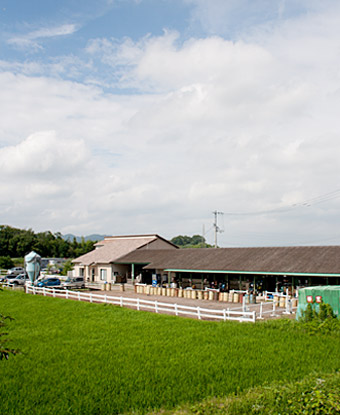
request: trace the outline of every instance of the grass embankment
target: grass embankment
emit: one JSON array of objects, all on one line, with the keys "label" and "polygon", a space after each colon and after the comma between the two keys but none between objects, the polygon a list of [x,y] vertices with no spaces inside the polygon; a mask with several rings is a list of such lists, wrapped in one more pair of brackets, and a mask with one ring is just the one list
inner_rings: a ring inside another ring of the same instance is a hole
[{"label": "grass embankment", "polygon": [[253,324],[204,322],[130,310],[115,307],[28,295],[18,292],[5,291],[0,293],[0,313],[12,316],[15,320],[7,323],[11,347],[20,349],[23,353],[0,363],[0,414],[116,414],[126,412],[143,413],[161,408],[170,409],[186,403],[198,405],[196,413],[204,413],[197,403],[212,397],[224,397],[272,382],[293,382],[302,379],[311,373],[327,373],[340,369],[339,334],[320,334],[312,336],[296,327],[291,321],[281,322],[277,321]]}]

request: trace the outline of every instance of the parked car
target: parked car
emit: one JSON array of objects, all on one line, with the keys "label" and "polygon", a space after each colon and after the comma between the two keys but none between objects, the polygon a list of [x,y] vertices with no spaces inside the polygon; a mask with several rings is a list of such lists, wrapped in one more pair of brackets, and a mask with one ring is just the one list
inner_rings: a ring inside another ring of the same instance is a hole
[{"label": "parked car", "polygon": [[62,284],[61,283],[60,279],[56,278],[47,278],[42,280],[36,285],[39,287],[58,287]]},{"label": "parked car", "polygon": [[82,277],[77,277],[73,278],[68,278],[63,282],[61,284],[63,289],[78,288],[84,288],[85,286],[84,278]]},{"label": "parked car", "polygon": [[22,273],[22,274],[10,276],[7,276],[7,282],[14,285],[25,285],[26,281],[29,281],[29,278],[27,274],[26,273]]},{"label": "parked car", "polygon": [[12,275],[10,276],[15,276],[20,274],[25,273],[25,269],[21,267],[14,267],[12,268],[7,271],[7,276]]}]

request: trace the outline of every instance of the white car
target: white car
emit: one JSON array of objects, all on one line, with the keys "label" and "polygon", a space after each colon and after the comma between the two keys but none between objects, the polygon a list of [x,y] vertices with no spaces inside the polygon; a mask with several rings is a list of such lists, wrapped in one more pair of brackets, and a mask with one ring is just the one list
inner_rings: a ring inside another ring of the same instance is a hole
[{"label": "white car", "polygon": [[21,267],[16,267],[9,269],[7,272],[7,279],[10,276],[16,276],[20,274],[25,273],[25,269]]},{"label": "white car", "polygon": [[76,277],[74,278],[68,278],[63,282],[61,284],[62,288],[66,289],[77,288],[85,288],[85,284],[84,279],[83,277]]},{"label": "white car", "polygon": [[14,274],[13,276],[11,275],[7,276],[7,282],[14,285],[25,285],[26,281],[29,281],[29,278],[27,274],[23,273],[15,276]]}]

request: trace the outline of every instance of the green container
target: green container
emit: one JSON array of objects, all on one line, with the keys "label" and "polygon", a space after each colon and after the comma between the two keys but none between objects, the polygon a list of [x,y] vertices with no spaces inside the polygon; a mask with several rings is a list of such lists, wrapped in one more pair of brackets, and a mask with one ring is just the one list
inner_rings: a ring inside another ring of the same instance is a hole
[{"label": "green container", "polygon": [[314,287],[308,287],[301,289],[300,288],[298,292],[299,298],[299,303],[297,311],[296,318],[299,319],[302,315],[302,314],[306,309],[309,302],[318,313],[319,309],[319,304],[322,302],[330,305],[333,310],[335,315],[339,318],[340,314],[340,286],[316,286]]}]

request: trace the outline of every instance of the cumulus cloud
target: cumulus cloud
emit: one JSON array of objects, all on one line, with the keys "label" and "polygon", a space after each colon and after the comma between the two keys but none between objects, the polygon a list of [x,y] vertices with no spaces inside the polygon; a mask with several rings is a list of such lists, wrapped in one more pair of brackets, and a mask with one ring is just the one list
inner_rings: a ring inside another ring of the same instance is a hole
[{"label": "cumulus cloud", "polygon": [[[169,237],[182,233],[200,233],[203,224],[212,223],[212,210],[224,211],[226,230],[220,241],[224,245],[307,243],[332,235],[339,220],[335,213],[340,206],[336,196],[326,204],[302,206],[303,201],[338,188],[339,168],[337,158],[340,148],[337,108],[340,104],[337,15],[326,10],[309,16],[302,14],[293,20],[285,19],[277,26],[261,25],[238,40],[231,41],[216,35],[205,38],[193,38],[183,41],[176,32],[166,32],[161,36],[148,36],[138,40],[95,39],[88,43],[87,52],[96,66],[96,58],[109,68],[118,81],[114,86],[135,88],[135,94],[105,92],[98,87],[44,77],[11,73],[9,67],[0,76],[2,118],[0,126],[0,144],[1,192],[0,213],[11,224],[79,233],[118,233],[157,232]],[[289,206],[285,213],[255,216],[251,213],[276,210]],[[281,15],[286,15],[289,2],[281,3]],[[25,200],[17,198],[18,193],[25,195]]]},{"label": "cumulus cloud", "polygon": [[60,175],[68,175],[88,160],[89,153],[84,144],[81,140],[64,139],[58,138],[55,131],[46,131],[44,132],[38,132],[31,135],[26,139],[17,145],[0,148],[0,168],[4,175],[8,174],[21,176],[22,175],[37,176],[46,175],[57,177]]}]

